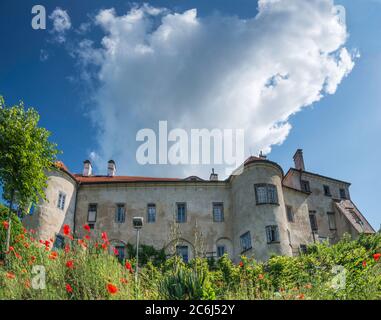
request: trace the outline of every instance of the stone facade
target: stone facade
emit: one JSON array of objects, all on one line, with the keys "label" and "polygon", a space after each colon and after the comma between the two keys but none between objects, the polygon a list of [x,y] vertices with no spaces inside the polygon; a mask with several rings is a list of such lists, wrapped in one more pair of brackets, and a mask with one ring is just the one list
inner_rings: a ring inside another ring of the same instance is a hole
[{"label": "stone facade", "polygon": [[183,179],[175,179],[121,176],[117,176],[115,163],[111,160],[108,165],[108,176],[92,175],[91,162],[85,161],[83,174],[73,174],[61,163],[57,163],[58,170],[50,172],[46,192],[47,200],[40,203],[35,213],[25,218],[24,223],[26,227],[36,229],[40,238],[44,240],[61,235],[63,224],[68,224],[78,237],[83,235],[83,224],[89,224],[95,234],[106,231],[110,239],[122,254],[127,243],[135,244],[136,232],[132,225],[132,217],[144,217],[144,225],[140,233],[141,243],[154,246],[159,249],[165,248],[168,254],[172,254],[177,250],[186,259],[190,259],[196,254],[218,257],[226,252],[234,261],[239,261],[241,254],[261,260],[267,260],[272,254],[289,255],[296,255],[303,251],[306,245],[315,241],[327,240],[332,243],[337,242],[346,232],[355,238],[361,233],[374,233],[373,229],[350,199],[349,183],[305,171],[302,151],[298,150],[294,157],[295,166],[285,174],[279,165],[262,157],[249,157],[244,164],[244,170],[240,175],[232,176],[225,180],[218,180],[216,174],[212,174],[210,180],[204,180],[194,176]]}]

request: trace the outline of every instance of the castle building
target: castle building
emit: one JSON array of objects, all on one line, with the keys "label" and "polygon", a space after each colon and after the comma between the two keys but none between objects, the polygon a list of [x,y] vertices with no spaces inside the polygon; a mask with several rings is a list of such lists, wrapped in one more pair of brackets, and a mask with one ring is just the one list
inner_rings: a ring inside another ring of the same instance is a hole
[{"label": "castle building", "polygon": [[299,148],[294,156],[294,166],[285,174],[280,166],[261,155],[257,157],[251,156],[244,162],[242,174],[234,175],[220,181],[214,170],[207,181],[193,175],[185,179],[126,176],[117,176],[115,161],[108,161],[108,175],[94,175],[90,161],[85,160],[82,174],[72,174],[62,162],[57,163],[57,169],[48,173],[47,200],[40,203],[35,213],[23,220],[26,227],[35,229],[41,239],[62,239],[62,226],[67,223],[78,238],[84,234],[83,225],[88,224],[94,234],[106,231],[110,239],[122,258],[126,253],[126,244],[135,244],[136,234],[132,223],[133,217],[144,217],[144,225],[140,232],[141,243],[153,246],[158,249],[165,248],[167,252],[175,250],[187,261],[197,254],[219,257],[226,253],[236,262],[243,255],[265,261],[273,254],[292,256],[304,253],[308,244],[325,240],[335,244],[346,232],[355,238],[362,233],[370,234],[376,232],[351,200],[349,191],[350,183],[306,171],[302,152]]}]

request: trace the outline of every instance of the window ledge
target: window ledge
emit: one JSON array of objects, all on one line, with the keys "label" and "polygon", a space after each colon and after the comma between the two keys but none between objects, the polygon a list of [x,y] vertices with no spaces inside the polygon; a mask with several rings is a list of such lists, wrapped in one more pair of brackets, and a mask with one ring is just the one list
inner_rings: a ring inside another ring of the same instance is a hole
[{"label": "window ledge", "polygon": [[272,242],[267,242],[267,244],[280,244],[280,241],[270,241]]},{"label": "window ledge", "polygon": [[245,253],[253,249],[252,248],[252,247],[249,248],[242,251],[241,250],[241,254]]}]

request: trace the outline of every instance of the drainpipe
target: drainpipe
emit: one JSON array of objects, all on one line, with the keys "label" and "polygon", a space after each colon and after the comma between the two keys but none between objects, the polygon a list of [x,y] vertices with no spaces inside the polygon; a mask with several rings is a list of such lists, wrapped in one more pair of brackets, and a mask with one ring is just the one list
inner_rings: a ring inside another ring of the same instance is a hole
[{"label": "drainpipe", "polygon": [[76,234],[76,216],[77,206],[77,202],[78,194],[81,183],[79,182],[78,181],[76,188],[75,202],[74,206],[73,223],[73,233],[75,237]]}]

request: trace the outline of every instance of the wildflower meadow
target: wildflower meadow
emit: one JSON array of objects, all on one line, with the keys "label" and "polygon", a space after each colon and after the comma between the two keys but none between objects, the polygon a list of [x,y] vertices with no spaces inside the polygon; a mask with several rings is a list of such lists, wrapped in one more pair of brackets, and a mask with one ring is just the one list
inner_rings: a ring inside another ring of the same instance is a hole
[{"label": "wildflower meadow", "polygon": [[[186,264],[178,257],[161,257],[153,254],[143,259],[139,269],[139,278],[135,273],[135,260],[132,255],[127,259],[119,259],[118,252],[111,246],[106,233],[101,233],[100,237],[95,236],[87,225],[82,226],[85,235],[79,239],[74,238],[69,226],[64,225],[65,242],[60,250],[53,247],[54,239],[36,240],[35,230],[25,230],[16,216],[13,222],[14,228],[9,251],[4,253],[4,247],[0,247],[5,258],[0,266],[0,299],[79,300],[132,299],[173,299],[177,300],[196,299],[212,300],[217,299],[265,299],[288,300],[327,299],[381,299],[381,234],[362,236],[353,242],[348,236],[337,244],[331,246],[325,243],[310,245],[307,253],[297,257],[273,256],[268,262],[260,262],[243,257],[239,263],[235,265],[226,255],[217,260],[201,258],[196,258]],[[3,213],[0,217],[0,235],[3,242],[8,225]]]}]

